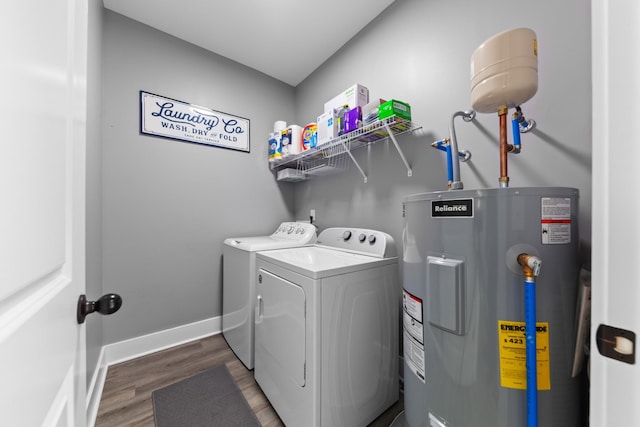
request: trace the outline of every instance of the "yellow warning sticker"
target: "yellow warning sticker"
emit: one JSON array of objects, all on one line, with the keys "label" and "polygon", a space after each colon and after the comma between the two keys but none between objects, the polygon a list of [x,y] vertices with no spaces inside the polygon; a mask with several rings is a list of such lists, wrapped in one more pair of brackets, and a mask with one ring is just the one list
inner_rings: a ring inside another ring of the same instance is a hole
[{"label": "yellow warning sticker", "polygon": [[[500,378],[502,387],[526,390],[526,334],[524,322],[498,321],[498,332],[500,364]],[[548,322],[536,322],[537,369],[537,390],[551,390],[550,379],[549,334]]]}]

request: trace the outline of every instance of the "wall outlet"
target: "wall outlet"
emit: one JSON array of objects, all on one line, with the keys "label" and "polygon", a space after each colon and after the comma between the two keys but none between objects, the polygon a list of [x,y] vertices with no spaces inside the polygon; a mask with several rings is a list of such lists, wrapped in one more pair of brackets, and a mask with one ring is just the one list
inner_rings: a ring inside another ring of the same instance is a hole
[{"label": "wall outlet", "polygon": [[316,218],[316,214],[315,209],[311,209],[310,212],[310,220],[312,223],[315,222]]}]

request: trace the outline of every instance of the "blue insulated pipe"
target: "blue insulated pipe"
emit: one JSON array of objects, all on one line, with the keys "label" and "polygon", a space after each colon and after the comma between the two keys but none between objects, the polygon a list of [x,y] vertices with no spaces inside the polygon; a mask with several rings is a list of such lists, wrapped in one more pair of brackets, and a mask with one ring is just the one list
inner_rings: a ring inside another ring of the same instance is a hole
[{"label": "blue insulated pipe", "polygon": [[[433,147],[441,151],[446,152],[447,150],[446,146],[448,143],[448,139],[444,139],[442,140],[438,140],[431,144],[432,146]],[[458,156],[461,161],[466,161],[469,157],[470,159],[470,154],[468,151],[464,150],[458,152]]]},{"label": "blue insulated pipe", "polygon": [[451,144],[446,146],[447,168],[447,174],[448,182],[451,183],[453,182],[453,160]]},{"label": "blue insulated pipe", "polygon": [[[454,160],[453,149],[450,143],[451,140],[448,138],[444,138],[446,139],[439,140],[432,143],[431,146],[437,149],[445,152],[447,156],[446,163],[447,161],[447,169],[448,185],[449,189],[452,189],[452,184],[455,178],[454,165]],[[471,153],[465,150],[461,151],[463,152],[457,151],[457,160],[464,162],[470,159]]]},{"label": "blue insulated pipe", "polygon": [[520,126],[520,122],[519,124],[520,117],[514,113],[512,120],[513,145],[513,151],[511,151],[515,154],[520,153],[521,149]]},{"label": "blue insulated pipe", "polygon": [[534,277],[525,277],[524,288],[525,312],[526,350],[526,381],[527,387],[526,391],[527,399],[527,427],[538,427],[537,376],[536,315],[536,289],[535,291],[536,282]]},{"label": "blue insulated pipe", "polygon": [[520,254],[516,259],[521,266],[525,277],[524,288],[525,322],[526,344],[526,390],[527,412],[527,427],[538,427],[537,379],[537,355],[536,332],[536,278],[539,274],[542,265],[542,261],[538,257],[526,254]]}]

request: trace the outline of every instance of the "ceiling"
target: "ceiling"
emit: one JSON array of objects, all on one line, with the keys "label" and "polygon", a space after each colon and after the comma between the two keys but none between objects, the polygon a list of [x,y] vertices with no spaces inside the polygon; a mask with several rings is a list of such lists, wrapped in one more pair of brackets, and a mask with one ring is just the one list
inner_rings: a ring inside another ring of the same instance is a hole
[{"label": "ceiling", "polygon": [[106,8],[266,74],[295,87],[316,69],[395,0],[225,0],[102,0]]}]

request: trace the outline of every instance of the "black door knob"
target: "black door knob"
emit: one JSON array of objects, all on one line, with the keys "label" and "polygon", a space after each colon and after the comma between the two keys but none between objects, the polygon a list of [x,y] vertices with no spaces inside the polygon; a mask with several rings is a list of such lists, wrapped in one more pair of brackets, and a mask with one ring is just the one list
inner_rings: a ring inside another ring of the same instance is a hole
[{"label": "black door knob", "polygon": [[103,315],[109,315],[119,310],[122,304],[122,299],[119,295],[112,293],[108,294],[105,294],[96,301],[87,301],[86,296],[83,294],[79,297],[77,309],[77,322],[80,324],[84,323],[85,317],[93,312],[97,312]]}]

